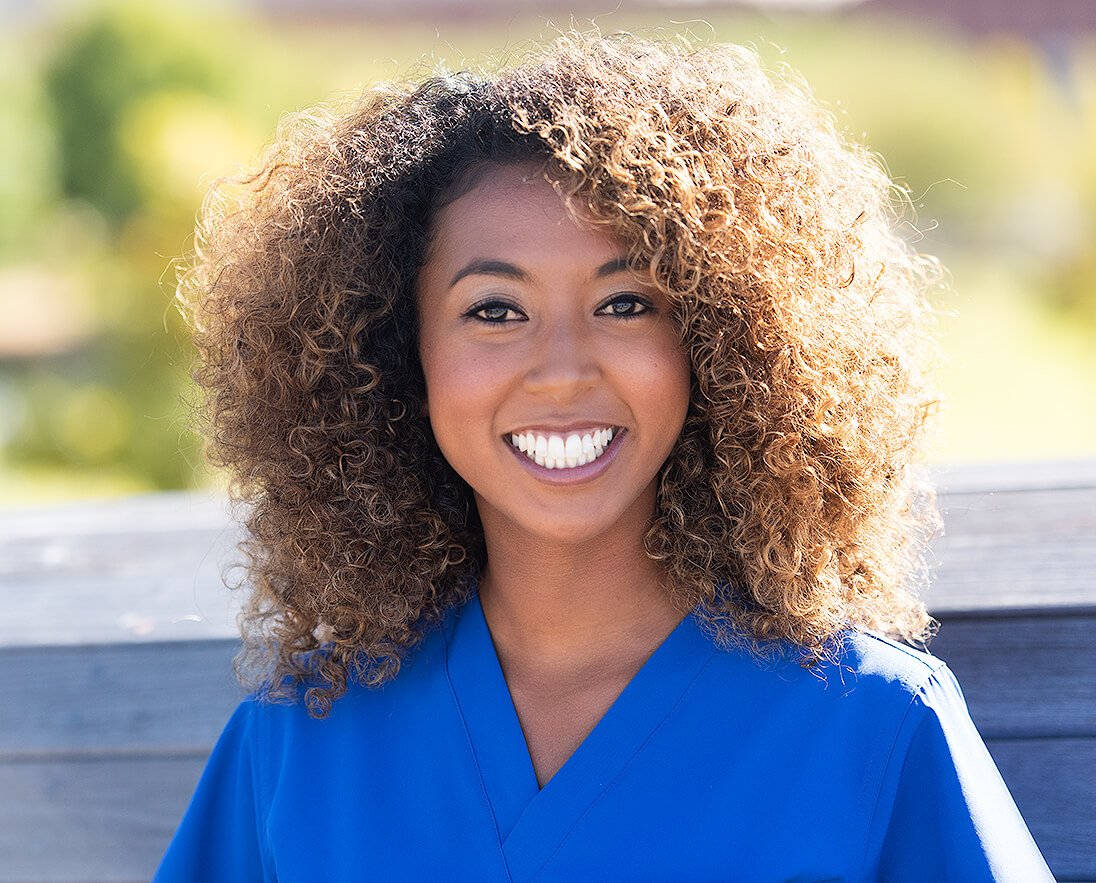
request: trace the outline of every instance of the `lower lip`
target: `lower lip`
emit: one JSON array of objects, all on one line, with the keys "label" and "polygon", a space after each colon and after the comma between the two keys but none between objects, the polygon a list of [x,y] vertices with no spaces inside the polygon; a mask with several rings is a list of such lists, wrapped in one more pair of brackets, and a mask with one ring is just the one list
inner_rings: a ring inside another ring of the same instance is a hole
[{"label": "lower lip", "polygon": [[549,469],[538,464],[512,445],[503,441],[524,467],[538,479],[546,483],[558,485],[571,485],[591,480],[602,474],[614,460],[628,431],[621,428],[613,437],[603,454],[594,461],[581,466],[559,469]]}]

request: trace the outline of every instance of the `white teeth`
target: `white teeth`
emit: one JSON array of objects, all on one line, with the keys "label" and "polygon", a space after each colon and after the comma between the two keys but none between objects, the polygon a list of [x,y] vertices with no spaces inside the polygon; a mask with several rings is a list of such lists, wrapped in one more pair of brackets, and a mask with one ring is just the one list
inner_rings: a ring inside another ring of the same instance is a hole
[{"label": "white teeth", "polygon": [[510,438],[512,445],[539,465],[549,469],[565,469],[585,465],[593,461],[602,455],[613,435],[612,427],[582,434],[572,433],[565,436],[552,434],[542,435],[531,432],[512,434]]},{"label": "white teeth", "polygon": [[582,453],[582,446],[581,437],[576,434],[572,434],[567,437],[565,445],[566,459],[566,463],[568,467],[573,467],[577,465]]}]

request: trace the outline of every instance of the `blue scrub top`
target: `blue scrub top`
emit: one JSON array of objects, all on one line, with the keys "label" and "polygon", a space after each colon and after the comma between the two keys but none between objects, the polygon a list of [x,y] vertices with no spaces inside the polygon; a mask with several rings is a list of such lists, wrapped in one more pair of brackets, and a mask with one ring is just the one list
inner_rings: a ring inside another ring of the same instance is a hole
[{"label": "blue scrub top", "polygon": [[426,638],[395,680],[373,691],[354,684],[323,721],[310,718],[302,704],[268,704],[251,697],[238,706],[216,745],[188,809],[155,877],[156,881],[348,881],[357,879],[515,881],[1020,881],[1034,883],[1053,879],[967,712],[957,681],[940,660],[872,634],[849,633],[837,662],[819,673],[802,669],[790,652],[784,660],[765,664],[745,652],[717,649],[693,616],[686,617],[644,665],[583,743],[544,787],[540,789],[478,598],[473,597]]}]

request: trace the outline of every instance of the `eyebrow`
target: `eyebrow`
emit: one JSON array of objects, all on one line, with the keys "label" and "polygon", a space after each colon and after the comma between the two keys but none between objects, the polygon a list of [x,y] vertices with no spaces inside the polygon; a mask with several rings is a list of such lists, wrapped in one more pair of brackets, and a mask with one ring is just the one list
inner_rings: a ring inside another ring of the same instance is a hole
[{"label": "eyebrow", "polygon": [[[449,284],[450,289],[463,278],[470,275],[483,275],[496,276],[523,281],[528,281],[530,277],[526,272],[516,265],[504,261],[487,259],[475,259],[458,271],[453,277]],[[594,273],[594,278],[602,278],[628,270],[628,259],[624,256],[619,256],[608,261],[598,267]]]}]

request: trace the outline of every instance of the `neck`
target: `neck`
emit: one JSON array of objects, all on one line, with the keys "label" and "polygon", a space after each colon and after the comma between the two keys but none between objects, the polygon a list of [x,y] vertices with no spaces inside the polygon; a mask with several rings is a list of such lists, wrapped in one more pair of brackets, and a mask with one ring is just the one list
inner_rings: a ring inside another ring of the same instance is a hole
[{"label": "neck", "polygon": [[647,556],[642,543],[647,521],[619,523],[604,534],[578,543],[555,542],[520,533],[512,524],[495,525],[487,518],[483,524],[489,562],[480,579],[480,600],[501,660],[507,663],[563,675],[593,668],[612,668],[616,660],[653,651],[685,614],[670,602],[661,565]]}]

